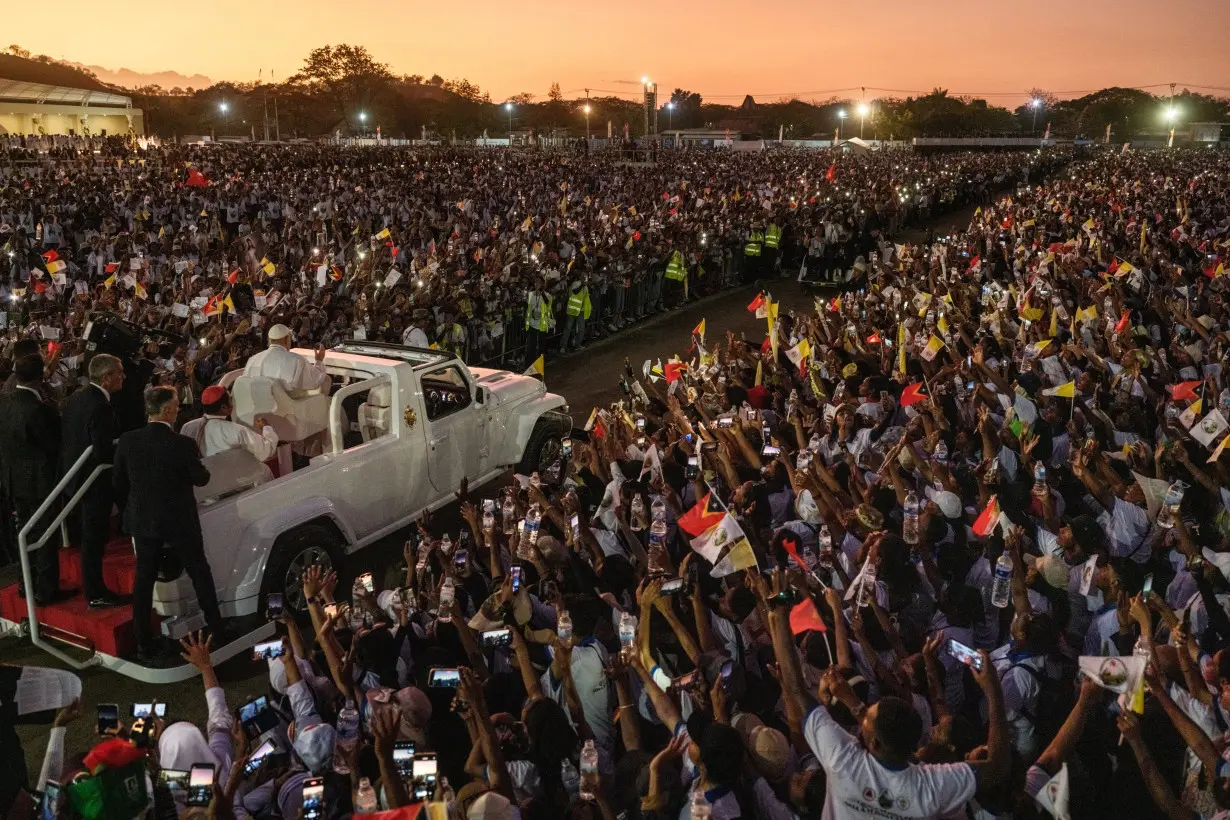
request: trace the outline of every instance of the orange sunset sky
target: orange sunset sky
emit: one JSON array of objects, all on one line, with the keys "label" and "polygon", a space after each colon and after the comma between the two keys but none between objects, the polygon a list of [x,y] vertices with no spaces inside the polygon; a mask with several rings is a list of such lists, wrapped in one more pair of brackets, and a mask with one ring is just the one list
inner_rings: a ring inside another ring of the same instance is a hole
[{"label": "orange sunset sky", "polygon": [[347,42],[364,45],[397,73],[470,79],[498,100],[523,91],[544,97],[552,81],[558,81],[567,96],[583,96],[582,88],[635,94],[635,81],[647,74],[666,92],[681,86],[716,102],[738,102],[746,92],[764,99],[785,95],[815,98],[860,96],[844,89],[868,86],[867,97],[900,96],[941,86],[953,93],[976,93],[1004,106],[1021,104],[1026,88],[1039,87],[1068,97],[1112,85],[1151,86],[1154,93],[1168,92],[1168,82],[1230,97],[1230,61],[1225,36],[1230,30],[1230,0],[1034,0],[1029,4],[958,0],[763,0],[743,2],[732,0],[603,3],[568,0],[433,2],[354,0],[168,0],[152,5],[95,0],[58,0],[53,8],[39,3],[17,3],[5,10],[3,40],[52,57],[114,69],[206,75],[214,80],[255,81],[259,68],[281,79],[295,72],[311,47]]}]

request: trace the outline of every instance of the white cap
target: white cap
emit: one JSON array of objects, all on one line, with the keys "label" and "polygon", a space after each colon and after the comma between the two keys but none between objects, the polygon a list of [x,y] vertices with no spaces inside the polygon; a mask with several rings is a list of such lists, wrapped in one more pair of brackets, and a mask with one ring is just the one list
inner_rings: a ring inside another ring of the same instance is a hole
[{"label": "white cap", "polygon": [[489,791],[482,794],[470,807],[467,813],[467,820],[512,820],[513,814],[511,803],[507,798],[497,793]]},{"label": "white cap", "polygon": [[292,333],[291,329],[285,325],[280,323],[271,326],[268,332],[268,339],[272,342],[291,337]]},{"label": "white cap", "polygon": [[935,503],[945,517],[952,519],[959,518],[962,513],[962,504],[960,498],[954,493],[943,490],[938,490],[928,487],[925,491],[927,498]]}]

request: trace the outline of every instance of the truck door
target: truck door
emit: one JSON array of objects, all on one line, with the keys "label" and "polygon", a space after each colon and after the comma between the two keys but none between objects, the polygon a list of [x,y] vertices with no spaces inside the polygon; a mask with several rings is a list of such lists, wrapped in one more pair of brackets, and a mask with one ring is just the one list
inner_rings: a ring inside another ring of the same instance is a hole
[{"label": "truck door", "polygon": [[483,409],[474,405],[470,383],[461,370],[462,364],[448,364],[423,373],[420,377],[420,388],[427,418],[425,428],[430,480],[437,493],[452,493],[458,489],[462,478],[466,476],[477,478],[479,435],[475,415]]}]

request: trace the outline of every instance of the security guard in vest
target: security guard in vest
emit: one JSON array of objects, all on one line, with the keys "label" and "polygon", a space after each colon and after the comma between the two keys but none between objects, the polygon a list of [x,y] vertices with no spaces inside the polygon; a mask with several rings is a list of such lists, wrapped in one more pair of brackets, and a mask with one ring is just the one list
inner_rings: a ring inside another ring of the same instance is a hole
[{"label": "security guard in vest", "polygon": [[762,248],[765,238],[758,224],[753,224],[744,247],[743,272],[743,282],[751,283],[760,277],[761,266]]},{"label": "security guard in vest", "polygon": [[679,289],[679,298],[674,300],[676,304],[686,299],[688,270],[684,255],[681,250],[675,249],[672,254],[666,267],[665,278],[679,284],[672,286],[672,290]]},{"label": "security guard in vest", "polygon": [[769,224],[765,232],[762,259],[762,270],[770,273],[775,270],[782,236],[782,230],[774,221]]},{"label": "security guard in vest", "polygon": [[545,352],[547,336],[553,321],[552,297],[545,291],[545,284],[542,277],[536,277],[527,295],[526,321],[525,325],[527,333],[527,362],[533,362]]},{"label": "security guard in vest", "polygon": [[584,344],[586,322],[591,316],[592,307],[587,283],[582,279],[574,279],[570,285],[570,292],[566,306],[566,313],[565,324],[561,341],[561,353],[567,352],[571,348],[580,349]]}]

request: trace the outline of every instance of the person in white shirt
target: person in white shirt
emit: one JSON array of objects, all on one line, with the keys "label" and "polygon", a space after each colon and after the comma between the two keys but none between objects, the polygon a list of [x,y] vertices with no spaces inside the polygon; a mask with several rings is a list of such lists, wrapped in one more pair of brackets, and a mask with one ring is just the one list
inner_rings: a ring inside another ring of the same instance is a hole
[{"label": "person in white shirt", "polygon": [[254,430],[242,424],[232,422],[229,417],[232,409],[230,397],[225,388],[215,385],[205,389],[201,396],[205,416],[184,423],[181,433],[197,442],[198,448],[203,458],[234,449],[246,449],[258,461],[264,462],[270,460],[276,452],[279,441],[277,432],[259,416],[254,421]]},{"label": "person in white shirt", "polygon": [[244,371],[245,376],[269,378],[281,382],[284,390],[293,398],[298,398],[311,391],[319,391],[327,394],[331,385],[331,380],[324,366],[325,348],[319,345],[315,352],[315,363],[311,364],[304,358],[289,351],[293,341],[291,329],[282,324],[275,324],[268,331],[269,348],[249,358]]},{"label": "person in white shirt", "polygon": [[419,308],[412,313],[412,324],[404,331],[402,343],[407,346],[425,348],[431,345],[425,329],[431,325],[431,313],[427,309]]}]

